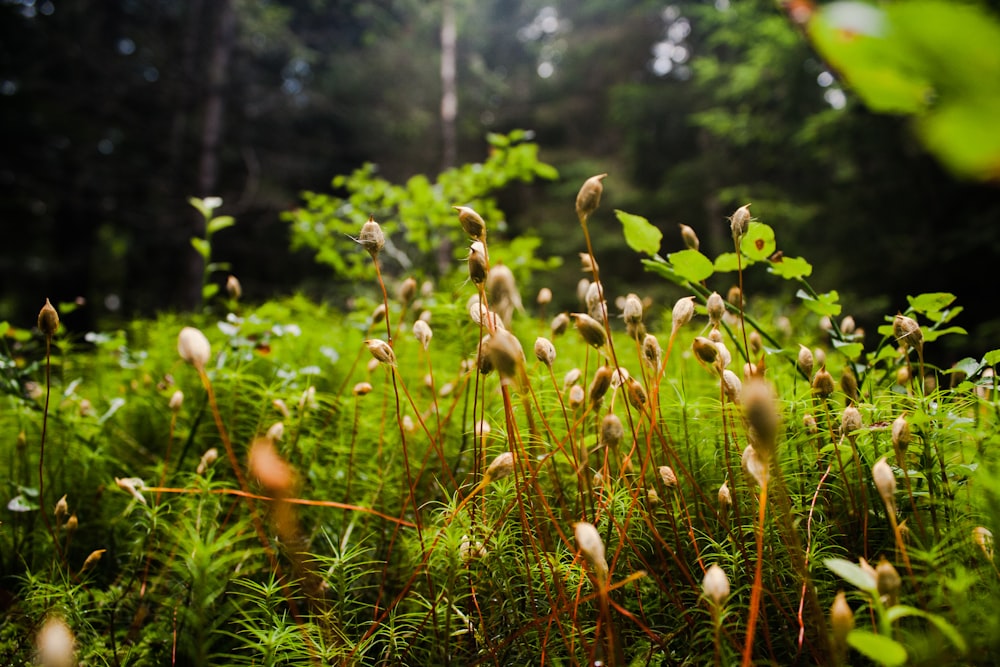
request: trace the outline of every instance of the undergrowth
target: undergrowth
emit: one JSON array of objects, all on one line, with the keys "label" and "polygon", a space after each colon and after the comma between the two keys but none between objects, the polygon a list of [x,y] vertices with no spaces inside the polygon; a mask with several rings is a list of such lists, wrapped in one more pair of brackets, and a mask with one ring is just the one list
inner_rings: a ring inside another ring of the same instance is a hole
[{"label": "undergrowth", "polygon": [[[523,303],[512,275],[491,258],[490,222],[460,206],[455,217],[471,241],[466,274],[420,290],[417,276],[376,277],[351,313],[339,313],[298,297],[247,307],[232,292],[222,311],[133,322],[126,330],[85,335],[5,327],[0,441],[7,504],[0,530],[3,608],[0,655],[2,664],[203,665],[408,664],[412,665],[936,664],[994,664],[1000,654],[1000,580],[991,539],[1000,513],[996,460],[998,406],[993,374],[1000,350],[943,370],[926,362],[923,352],[940,334],[960,335],[950,294],[916,295],[867,336],[842,314],[837,294],[813,291],[806,260],[775,255],[774,231],[741,208],[732,217],[734,252],[709,260],[686,229],[687,250],[661,257],[659,232],[640,217],[618,211],[626,238],[652,271],[680,286],[686,296],[666,306],[615,293],[614,280],[590,249],[577,314],[545,313],[550,294]],[[796,303],[757,300],[737,287],[748,270],[799,283]],[[586,182],[576,205],[580,234],[611,233],[599,206],[602,176]],[[378,268],[385,242],[381,227],[371,218],[357,233],[355,252]]]}]

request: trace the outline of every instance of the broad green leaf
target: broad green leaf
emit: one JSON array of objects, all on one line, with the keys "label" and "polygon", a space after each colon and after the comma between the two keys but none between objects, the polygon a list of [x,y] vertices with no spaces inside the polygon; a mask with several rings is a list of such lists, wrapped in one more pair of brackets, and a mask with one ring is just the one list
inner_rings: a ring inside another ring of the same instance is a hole
[{"label": "broad green leaf", "polygon": [[858,358],[863,353],[863,344],[858,342],[847,342],[834,339],[832,342],[834,347],[849,359],[853,360]]},{"label": "broad green leaf", "polygon": [[939,292],[937,293],[927,293],[921,294],[915,297],[909,295],[907,299],[912,309],[920,313],[938,312],[952,303],[956,299],[955,295],[948,293]]},{"label": "broad green leaf", "polygon": [[6,507],[9,511],[16,512],[27,512],[39,509],[39,505],[36,503],[28,500],[23,494],[19,494],[11,499],[7,504]]},{"label": "broad green leaf", "polygon": [[212,283],[204,286],[202,292],[203,300],[207,301],[217,294],[219,290],[219,285]]},{"label": "broad green leaf", "polygon": [[850,646],[864,655],[871,660],[885,667],[895,667],[904,665],[907,660],[907,653],[904,646],[891,638],[875,634],[867,630],[855,629],[848,634],[847,641]]},{"label": "broad green leaf", "polygon": [[1000,349],[996,349],[989,351],[984,355],[982,363],[987,366],[994,366],[1000,363]]},{"label": "broad green leaf", "polygon": [[799,289],[795,295],[803,301],[803,305],[813,312],[822,315],[826,315],[831,317],[839,315],[841,311],[841,305],[838,303],[839,299],[839,293],[835,290],[819,295],[815,298],[809,294],[805,290]]},{"label": "broad green leaf", "polygon": [[210,235],[235,224],[235,219],[231,216],[220,216],[210,220],[207,225],[207,233]]},{"label": "broad green leaf", "polygon": [[826,567],[852,585],[861,590],[871,594],[877,594],[876,582],[874,578],[857,564],[845,559],[837,558],[824,559],[823,563]]},{"label": "broad green leaf", "polygon": [[783,257],[779,260],[771,263],[768,269],[770,272],[786,279],[793,280],[808,277],[812,272],[812,265],[802,257]]},{"label": "broad green leaf", "polygon": [[933,342],[935,340],[946,334],[953,334],[967,335],[967,332],[963,327],[954,326],[939,330],[925,329],[923,331],[923,339],[925,343]]},{"label": "broad green leaf", "polygon": [[701,282],[713,274],[714,268],[712,261],[699,251],[691,249],[686,249],[667,255],[677,274],[691,282]]},{"label": "broad green leaf", "polygon": [[740,247],[741,252],[746,256],[754,260],[761,261],[767,259],[775,252],[776,246],[774,231],[770,226],[759,222],[751,222],[746,233],[741,240]]},{"label": "broad green leaf", "polygon": [[940,616],[926,612],[920,609],[904,605],[896,605],[886,610],[891,623],[899,619],[908,616],[914,616],[922,618],[930,622],[963,654],[967,651],[967,645],[964,639],[957,629]]},{"label": "broad green leaf", "polygon": [[[717,255],[714,265],[715,272],[723,273],[736,271],[740,268],[741,264],[738,264],[741,260],[735,252],[728,252]],[[747,257],[742,260],[742,267],[744,268],[752,263]]]},{"label": "broad green leaf", "polygon": [[210,244],[205,239],[194,237],[191,240],[192,247],[201,255],[203,259],[207,260],[210,255]]},{"label": "broad green leaf", "polygon": [[626,242],[633,250],[650,255],[656,255],[659,251],[662,238],[662,232],[645,218],[641,216],[635,215],[616,209],[616,216],[623,226]]}]

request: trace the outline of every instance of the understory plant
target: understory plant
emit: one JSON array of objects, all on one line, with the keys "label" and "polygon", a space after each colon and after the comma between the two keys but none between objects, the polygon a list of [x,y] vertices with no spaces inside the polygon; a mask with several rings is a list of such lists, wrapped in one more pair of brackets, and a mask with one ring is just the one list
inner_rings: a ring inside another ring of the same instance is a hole
[{"label": "understory plant", "polygon": [[[389,277],[380,267],[394,239],[371,212],[336,239],[336,253],[372,281],[346,314],[298,297],[235,309],[217,322],[211,315],[169,315],[81,339],[43,325],[40,336],[7,329],[0,424],[8,500],[0,528],[4,604],[0,659],[5,664],[501,665],[832,664],[994,664],[1000,654],[1000,577],[991,540],[999,514],[996,459],[998,405],[993,371],[1000,349],[938,369],[924,353],[942,334],[961,335],[951,294],[916,294],[871,335],[860,331],[834,293],[813,290],[807,260],[778,255],[774,229],[741,207],[731,215],[733,251],[711,259],[700,252],[695,230],[684,229],[685,250],[662,256],[660,231],[639,216],[619,211],[616,222],[600,208],[606,177],[587,179],[567,220],[588,242],[577,312],[543,313],[552,294],[523,299],[515,275],[491,253],[494,216],[458,200],[449,213],[461,235],[462,278],[421,289],[414,276]],[[594,233],[622,233],[652,273],[673,282],[682,294],[672,305],[620,294],[589,240]],[[756,298],[739,288],[745,271],[796,283],[794,303]]]}]

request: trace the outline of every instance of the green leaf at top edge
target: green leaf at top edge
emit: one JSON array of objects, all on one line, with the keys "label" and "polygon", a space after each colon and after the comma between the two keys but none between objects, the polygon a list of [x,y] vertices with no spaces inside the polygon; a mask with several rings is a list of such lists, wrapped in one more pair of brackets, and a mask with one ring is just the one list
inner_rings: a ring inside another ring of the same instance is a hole
[{"label": "green leaf at top edge", "polygon": [[626,243],[634,250],[651,256],[656,255],[659,251],[662,239],[662,232],[645,218],[616,209],[615,214],[623,226]]},{"label": "green leaf at top edge", "polygon": [[674,269],[680,276],[692,282],[701,282],[711,276],[714,272],[714,266],[711,260],[699,251],[691,249],[685,249],[667,256]]},{"label": "green leaf at top edge", "polygon": [[848,634],[847,641],[850,646],[878,664],[888,667],[897,667],[905,664],[908,656],[905,647],[898,642],[888,637],[876,634],[866,630],[854,629]]},{"label": "green leaf at top edge", "polygon": [[875,579],[869,573],[865,571],[857,564],[842,558],[829,558],[824,560],[823,563],[826,567],[852,585],[859,589],[868,593],[875,594],[877,591]]}]

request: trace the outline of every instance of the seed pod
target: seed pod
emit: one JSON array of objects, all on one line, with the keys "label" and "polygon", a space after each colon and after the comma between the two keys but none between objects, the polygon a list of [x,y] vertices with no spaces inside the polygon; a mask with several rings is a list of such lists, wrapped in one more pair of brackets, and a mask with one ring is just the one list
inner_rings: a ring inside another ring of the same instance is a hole
[{"label": "seed pod", "polygon": [[641,348],[644,361],[652,370],[658,370],[660,366],[662,354],[662,350],[656,337],[651,334],[646,334],[643,339]]},{"label": "seed pod", "polygon": [[605,554],[605,547],[595,526],[586,522],[577,522],[574,526],[574,532],[577,544],[581,554],[591,567],[595,578],[602,587],[607,583],[609,574]]},{"label": "seed pod", "polygon": [[719,353],[719,348],[709,339],[698,335],[692,342],[692,349],[697,359],[702,363],[710,366],[716,363]]},{"label": "seed pod", "polygon": [[57,502],[54,509],[54,517],[57,525],[61,525],[68,512],[68,507],[67,496],[64,494]]},{"label": "seed pod", "polygon": [[677,478],[675,473],[670,466],[659,466],[658,471],[661,479],[665,487],[669,489],[675,488],[677,485]]},{"label": "seed pod", "polygon": [[416,320],[413,325],[412,331],[415,338],[420,343],[424,350],[427,350],[430,342],[433,336],[432,330],[429,324],[423,320]]},{"label": "seed pod", "polygon": [[718,491],[718,500],[720,507],[724,510],[732,504],[732,495],[728,485],[728,481],[725,481],[720,487]]},{"label": "seed pod", "polygon": [[909,384],[911,378],[910,369],[906,366],[901,366],[896,373],[896,383],[899,385],[904,387]]},{"label": "seed pod", "polygon": [[579,313],[570,314],[579,333],[586,343],[596,348],[602,348],[607,342],[607,337],[604,327],[596,320],[587,314]]},{"label": "seed pod", "polygon": [[842,651],[846,651],[847,645],[847,636],[854,627],[855,623],[854,615],[846,599],[846,594],[842,591],[838,591],[830,610],[830,623],[835,643]]},{"label": "seed pod", "polygon": [[397,295],[399,300],[402,304],[407,305],[415,298],[418,286],[416,280],[412,277],[408,277],[403,281],[401,282],[398,288]]},{"label": "seed pod", "polygon": [[694,312],[694,301],[695,297],[691,296],[679,299],[675,304],[672,310],[672,331],[671,336],[675,335],[678,330],[692,319]]},{"label": "seed pod", "polygon": [[739,287],[734,285],[729,290],[727,293],[726,301],[735,308],[741,308],[743,304],[742,292]]},{"label": "seed pod", "polygon": [[170,410],[174,413],[179,412],[183,404],[184,396],[183,392],[177,389],[172,395],[169,401],[168,405]]},{"label": "seed pod", "polygon": [[738,405],[741,403],[742,383],[734,372],[728,369],[724,369],[722,375],[721,381],[723,389],[729,401],[734,404]]},{"label": "seed pod", "polygon": [[973,541],[983,552],[987,559],[993,561],[993,535],[990,530],[982,526],[978,526],[973,529],[972,534]]},{"label": "seed pod", "polygon": [[278,441],[281,440],[284,434],[284,422],[278,421],[271,425],[266,433],[266,437],[274,441]]},{"label": "seed pod", "polygon": [[850,405],[857,402],[859,398],[859,390],[856,377],[849,366],[845,366],[840,381],[840,386],[847,398],[847,404]]},{"label": "seed pod", "polygon": [[603,419],[601,424],[600,439],[601,445],[610,449],[617,448],[624,436],[624,427],[619,417],[613,413],[608,413]]},{"label": "seed pod", "polygon": [[571,386],[577,383],[582,376],[582,371],[578,368],[573,368],[565,374],[563,382],[563,387],[566,388]]},{"label": "seed pod", "polygon": [[776,447],[780,418],[777,407],[777,399],[772,385],[764,380],[755,379],[745,385],[742,394],[744,413],[749,425],[749,442],[766,462]]},{"label": "seed pod", "polygon": [[78,525],[79,521],[77,516],[74,512],[67,520],[63,528],[70,537],[78,529]]},{"label": "seed pod", "polygon": [[751,353],[755,358],[760,356],[763,351],[763,341],[760,333],[756,330],[752,330],[749,335],[748,339],[748,343]]},{"label": "seed pod", "polygon": [[59,326],[59,317],[57,312],[47,297],[45,304],[39,312],[37,323],[38,329],[48,338],[53,337],[57,331]]},{"label": "seed pod", "polygon": [[899,344],[905,349],[911,347],[919,351],[922,347],[923,337],[920,327],[914,319],[897,313],[894,319],[893,326],[893,334]]},{"label": "seed pod", "polygon": [[662,503],[658,493],[655,488],[649,487],[646,493],[648,505],[651,509],[661,505]]},{"label": "seed pod", "polygon": [[698,237],[694,229],[686,224],[679,224],[681,236],[686,248],[698,251],[700,244]]},{"label": "seed pod", "polygon": [[598,208],[603,191],[603,187],[602,180],[608,175],[605,173],[591,177],[585,181],[578,193],[576,200],[576,212],[581,222],[585,222],[588,217]]},{"label": "seed pod", "polygon": [[875,569],[876,576],[875,577],[877,590],[887,607],[895,606],[898,602],[899,598],[899,591],[901,584],[901,579],[898,573],[894,567],[888,560],[883,557]]},{"label": "seed pod", "polygon": [[588,252],[580,252],[578,254],[581,264],[581,270],[585,273],[591,274],[595,272],[595,269],[599,269],[598,263],[596,261]]},{"label": "seed pod", "polygon": [[496,368],[503,381],[509,381],[514,379],[518,371],[524,365],[524,351],[519,341],[512,333],[499,328],[489,339],[485,345],[485,353],[489,358],[491,365]]},{"label": "seed pod", "polygon": [[812,376],[812,372],[814,364],[813,354],[809,348],[804,345],[800,344],[797,360],[797,364],[807,377]]},{"label": "seed pod", "polygon": [[645,408],[648,398],[644,388],[639,381],[630,377],[627,382],[626,395],[630,405],[641,413]]},{"label": "seed pod", "polygon": [[203,475],[207,472],[208,468],[212,466],[218,458],[219,453],[216,448],[210,448],[204,452],[196,469],[196,473],[199,475]]},{"label": "seed pod", "polygon": [[468,268],[470,279],[475,285],[483,285],[487,277],[488,267],[485,252],[485,247],[481,242],[477,241],[470,246],[470,253],[468,259]]},{"label": "seed pod", "polygon": [[288,419],[290,415],[287,405],[283,399],[277,398],[272,401],[272,405],[275,409],[284,419]]},{"label": "seed pod", "polygon": [[358,243],[370,254],[373,259],[377,259],[377,257],[385,245],[385,236],[379,224],[370,216],[368,221],[364,223],[359,234]]},{"label": "seed pod", "polygon": [[298,409],[301,410],[316,408],[316,387],[310,384],[303,393],[298,403]]},{"label": "seed pod", "polygon": [[107,549],[99,549],[91,552],[85,560],[81,568],[80,573],[81,575],[90,570],[98,564],[106,550]]},{"label": "seed pod", "polygon": [[234,301],[238,301],[242,295],[242,290],[241,283],[235,275],[228,275],[226,283],[226,290],[230,298]]},{"label": "seed pod", "polygon": [[203,370],[210,358],[211,352],[209,341],[201,331],[192,327],[183,327],[178,336],[178,351],[181,358],[199,370]]},{"label": "seed pod", "polygon": [[607,317],[607,304],[605,300],[601,299],[601,286],[599,282],[595,281],[590,284],[585,297],[588,313],[591,317],[599,322],[604,321]]},{"label": "seed pod", "polygon": [[901,415],[894,420],[891,429],[891,436],[895,451],[900,454],[906,451],[911,441],[911,432],[909,424],[904,415]]},{"label": "seed pod", "polygon": [[834,392],[834,383],[832,375],[822,366],[816,373],[812,382],[812,390],[814,394],[821,398],[827,398]]},{"label": "seed pod", "polygon": [[550,369],[556,357],[556,349],[551,341],[543,337],[538,337],[534,345],[534,353],[537,359]]},{"label": "seed pod", "polygon": [[842,334],[846,335],[850,335],[854,333],[856,329],[856,323],[853,317],[847,314],[842,320],[839,326]]},{"label": "seed pod", "polygon": [[458,213],[459,221],[466,234],[477,241],[485,242],[486,236],[486,228],[485,221],[476,211],[469,207],[461,206],[452,206]]},{"label": "seed pod", "polygon": [[586,300],[587,293],[590,287],[590,281],[585,278],[581,278],[577,284],[576,290],[577,298],[580,303],[585,304]]},{"label": "seed pod", "polygon": [[381,339],[367,339],[364,343],[375,360],[381,363],[394,366],[396,362],[395,354],[391,346]]},{"label": "seed pod", "polygon": [[288,462],[280,455],[271,439],[263,436],[254,440],[250,447],[248,456],[250,472],[267,491],[278,497],[287,497],[293,490],[296,482],[294,470]]},{"label": "seed pod", "polygon": [[712,564],[706,571],[703,581],[703,591],[706,597],[717,607],[721,607],[729,596],[730,592],[730,585],[727,576],[720,566],[716,564]]},{"label": "seed pod", "polygon": [[551,289],[544,287],[540,289],[536,298],[536,302],[540,305],[544,306],[551,302],[553,295]]},{"label": "seed pod", "polygon": [[769,471],[767,459],[761,457],[757,450],[752,444],[745,447],[741,457],[741,469],[748,478],[754,480],[760,487],[764,485],[769,477]]},{"label": "seed pod", "polygon": [[554,337],[563,334],[568,327],[570,320],[568,313],[560,313],[554,317],[550,325],[551,332]]},{"label": "seed pod", "polygon": [[386,317],[387,311],[385,303],[384,302],[378,304],[373,310],[371,316],[371,321],[373,325],[378,324],[384,321]]},{"label": "seed pod", "polygon": [[136,477],[128,478],[116,478],[114,480],[117,486],[131,495],[135,500],[141,504],[146,505],[146,501],[140,490],[145,487],[142,479]]},{"label": "seed pod", "polygon": [[862,428],[863,422],[861,412],[854,406],[849,404],[842,413],[841,422],[841,436],[849,436],[854,432]]},{"label": "seed pod", "polygon": [[751,217],[749,209],[750,204],[748,203],[735,211],[730,218],[731,230],[733,238],[738,242],[745,234],[748,228]]},{"label": "seed pod", "polygon": [[619,367],[612,371],[611,378],[611,387],[614,389],[618,389],[628,381],[630,377],[628,370],[622,367]]},{"label": "seed pod", "polygon": [[515,310],[523,311],[522,299],[512,271],[506,264],[498,263],[489,270],[485,285],[489,302],[505,324],[509,329]]},{"label": "seed pod", "polygon": [[896,481],[895,476],[885,457],[881,457],[874,465],[872,471],[873,479],[880,496],[885,504],[888,512],[895,514],[895,502],[894,498],[896,490]]},{"label": "seed pod", "polygon": [[589,400],[591,407],[595,407],[600,404],[604,396],[610,388],[613,372],[610,367],[605,365],[600,367],[596,370],[592,381],[589,388]]},{"label": "seed pod", "polygon": [[643,315],[643,307],[642,302],[636,294],[630,294],[625,297],[623,312],[623,318],[626,324],[632,324],[637,325],[642,323]]},{"label": "seed pod", "polygon": [[509,450],[496,456],[484,473],[483,482],[488,484],[508,476],[514,471],[514,455]]},{"label": "seed pod", "polygon": [[725,310],[725,303],[719,292],[713,292],[708,298],[706,302],[707,313],[712,327],[717,328],[721,323]]},{"label": "seed pod", "polygon": [[585,393],[583,388],[580,384],[575,384],[570,387],[568,397],[568,402],[571,409],[575,410],[582,406],[585,399]]},{"label": "seed pod", "polygon": [[818,424],[815,417],[811,414],[805,414],[803,417],[803,425],[809,435],[814,435],[818,434]]},{"label": "seed pod", "polygon": [[37,660],[42,667],[72,667],[77,665],[75,654],[76,647],[74,634],[65,621],[60,616],[53,614],[47,617],[36,637],[36,644],[38,653]]}]

